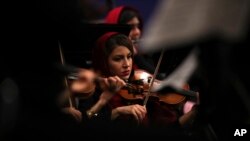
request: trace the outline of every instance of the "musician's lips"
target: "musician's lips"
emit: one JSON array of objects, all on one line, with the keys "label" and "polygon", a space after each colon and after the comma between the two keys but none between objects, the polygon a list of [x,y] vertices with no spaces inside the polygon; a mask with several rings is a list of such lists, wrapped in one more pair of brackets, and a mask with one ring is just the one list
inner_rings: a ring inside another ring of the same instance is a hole
[{"label": "musician's lips", "polygon": [[122,76],[128,76],[130,73],[129,69],[128,71],[126,71],[122,72]]}]

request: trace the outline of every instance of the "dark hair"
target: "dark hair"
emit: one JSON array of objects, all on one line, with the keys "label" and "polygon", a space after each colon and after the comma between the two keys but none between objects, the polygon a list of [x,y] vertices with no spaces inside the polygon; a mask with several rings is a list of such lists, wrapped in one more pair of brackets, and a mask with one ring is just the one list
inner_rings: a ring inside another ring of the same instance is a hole
[{"label": "dark hair", "polygon": [[133,57],[134,53],[132,42],[126,35],[120,33],[116,33],[111,35],[104,40],[102,39],[108,34],[105,34],[97,40],[97,45],[93,51],[93,66],[95,70],[101,72],[102,74],[102,75],[106,76],[110,75],[107,62],[109,56],[112,52],[117,46],[124,46],[128,48],[132,54]]},{"label": "dark hair", "polygon": [[107,40],[107,42],[105,44],[104,52],[106,55],[106,57],[108,57],[114,49],[115,48],[118,46],[123,46],[127,47],[131,52],[133,56],[134,52],[133,51],[133,46],[131,42],[126,35],[121,34],[117,34],[112,36]]},{"label": "dark hair", "polygon": [[118,23],[121,24],[127,24],[127,22],[128,22],[135,17],[136,17],[138,18],[140,22],[139,27],[141,31],[142,29],[142,20],[141,16],[137,10],[133,8],[129,7],[124,7],[124,8],[121,13],[119,17]]}]

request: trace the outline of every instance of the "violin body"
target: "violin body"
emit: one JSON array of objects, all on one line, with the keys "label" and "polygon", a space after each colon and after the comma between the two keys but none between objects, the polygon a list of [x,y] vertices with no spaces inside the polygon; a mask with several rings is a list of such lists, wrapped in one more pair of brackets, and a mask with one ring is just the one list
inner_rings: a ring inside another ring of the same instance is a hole
[{"label": "violin body", "polygon": [[[119,91],[120,97],[121,95],[124,99],[131,100],[144,99],[147,94],[151,97],[157,98],[159,101],[164,103],[173,105],[176,104],[182,103],[186,98],[187,97],[183,95],[178,93],[170,92],[166,93],[154,92],[148,92],[149,90],[150,81],[151,81],[153,76],[149,73],[143,70],[136,70],[134,73],[133,80],[131,81],[139,81],[142,83],[133,84],[132,82],[133,89],[132,87],[132,91],[130,88],[122,89]],[[153,88],[156,85],[160,85],[161,83],[161,81],[159,80],[155,80],[153,84]],[[187,84],[183,86],[183,89],[187,90],[189,89],[189,85]]]},{"label": "violin body", "polygon": [[[178,104],[183,102],[184,100],[185,102],[186,96],[184,96],[184,95],[172,92],[168,92],[170,93],[152,93],[155,95],[160,98],[158,99],[162,102],[169,104]],[[187,83],[184,87],[188,87]]]},{"label": "violin body", "polygon": [[[138,69],[134,71],[134,75],[132,78],[131,82],[127,83],[128,85],[117,92],[123,98],[130,101],[135,100],[143,100],[149,93],[149,97],[153,97],[157,99],[161,102],[172,105],[181,103],[186,100],[186,96],[178,93],[172,92],[167,92],[163,93],[159,92],[149,92],[149,86],[153,76],[149,73],[143,70]],[[81,98],[85,99],[91,97],[95,90],[96,86],[95,80],[96,76],[96,75],[92,70],[82,69],[83,70],[79,71],[77,79],[72,82],[70,86],[73,93],[75,97]],[[161,84],[161,81],[155,79],[154,84],[153,82],[153,87]],[[183,86],[184,91],[189,89],[189,85],[187,84]]]}]

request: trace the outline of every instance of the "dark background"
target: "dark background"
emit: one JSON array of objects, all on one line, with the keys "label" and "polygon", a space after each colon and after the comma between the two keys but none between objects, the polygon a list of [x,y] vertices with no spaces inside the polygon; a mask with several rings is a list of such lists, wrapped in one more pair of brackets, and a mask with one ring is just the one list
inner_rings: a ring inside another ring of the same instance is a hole
[{"label": "dark background", "polygon": [[[58,46],[60,42],[63,49],[66,63],[82,67],[88,67],[86,60],[90,60],[90,54],[91,44],[98,35],[96,28],[92,28],[97,35],[89,32],[90,28],[82,24],[86,21],[100,19],[109,8],[115,5],[126,4],[133,5],[140,10],[146,23],[157,2],[149,0],[127,1],[108,1],[108,4],[100,0],[86,2],[78,0],[63,0],[59,1],[51,0],[42,1],[37,0],[33,1],[5,1],[3,4],[3,19],[1,20],[2,38],[0,56],[1,70],[0,79],[1,81],[0,138],[4,140],[30,139],[34,140],[47,139],[67,140],[63,137],[74,136],[78,136],[74,125],[65,125],[69,119],[61,113],[55,103],[55,100],[64,87],[63,80],[64,73],[58,70],[54,65],[61,62]],[[207,141],[244,139],[233,137],[233,134],[236,128],[246,128],[250,132],[249,123],[249,71],[249,31],[248,27],[246,37],[232,44],[226,43],[221,41],[216,38],[205,42],[198,42],[202,52],[200,58],[202,64],[193,77],[191,82],[201,94],[201,103],[199,116],[195,130],[198,135],[198,140],[202,139]],[[176,64],[166,62],[160,70],[169,73],[181,62],[188,51],[184,49],[167,51],[165,60],[174,60]],[[62,134],[70,130],[68,135]]]}]

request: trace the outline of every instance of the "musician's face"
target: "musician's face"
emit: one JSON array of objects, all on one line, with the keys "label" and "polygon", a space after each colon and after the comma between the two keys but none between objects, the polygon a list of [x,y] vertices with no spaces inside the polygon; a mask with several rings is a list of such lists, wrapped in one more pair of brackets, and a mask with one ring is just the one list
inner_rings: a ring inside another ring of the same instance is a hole
[{"label": "musician's face", "polygon": [[141,30],[139,28],[140,21],[139,20],[137,17],[134,17],[134,18],[127,22],[127,24],[132,25],[132,28],[130,32],[129,37],[131,40],[138,40],[141,36]]},{"label": "musician's face", "polygon": [[127,47],[123,46],[118,46],[112,51],[108,58],[108,63],[109,69],[111,73],[111,75],[115,76],[116,75],[121,78],[121,79],[126,80],[128,79],[131,73],[133,60],[132,59],[132,54],[130,50]]}]

